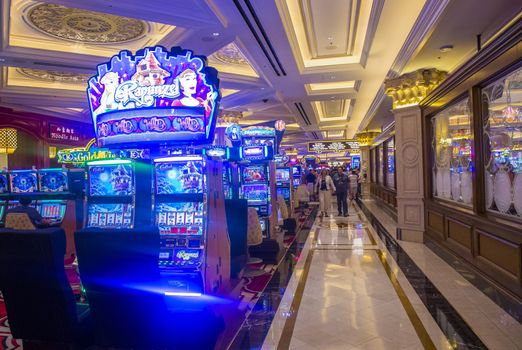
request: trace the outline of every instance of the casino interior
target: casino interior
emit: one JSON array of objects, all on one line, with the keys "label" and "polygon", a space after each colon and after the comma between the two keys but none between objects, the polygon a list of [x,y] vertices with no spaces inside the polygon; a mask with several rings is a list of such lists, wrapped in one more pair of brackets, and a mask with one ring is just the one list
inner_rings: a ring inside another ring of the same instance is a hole
[{"label": "casino interior", "polygon": [[201,349],[522,349],[522,2],[518,0],[158,0],[147,1],[61,0],[2,0],[0,51],[0,350]]}]

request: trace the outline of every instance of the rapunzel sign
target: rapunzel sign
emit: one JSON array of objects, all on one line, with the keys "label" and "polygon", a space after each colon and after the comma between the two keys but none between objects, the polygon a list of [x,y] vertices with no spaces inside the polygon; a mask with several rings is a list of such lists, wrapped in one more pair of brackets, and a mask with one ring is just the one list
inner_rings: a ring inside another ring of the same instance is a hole
[{"label": "rapunzel sign", "polygon": [[133,56],[129,51],[122,51],[107,63],[98,66],[98,74],[90,79],[87,91],[96,135],[99,146],[126,146],[146,143],[163,144],[174,143],[211,142],[217,115],[219,98],[219,83],[216,70],[206,66],[205,57],[193,56],[193,52],[176,47],[169,52],[164,48],[157,46],[139,51]]}]

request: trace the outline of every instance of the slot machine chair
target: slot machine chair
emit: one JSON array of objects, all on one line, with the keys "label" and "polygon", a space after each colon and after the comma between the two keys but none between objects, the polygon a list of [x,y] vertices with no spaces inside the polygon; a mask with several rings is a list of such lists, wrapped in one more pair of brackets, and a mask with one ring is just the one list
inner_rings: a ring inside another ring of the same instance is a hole
[{"label": "slot machine chair", "polygon": [[250,248],[261,245],[263,243],[262,230],[259,217],[256,209],[252,207],[249,207],[248,210],[247,241],[249,254],[247,263],[248,267],[243,276],[246,277],[254,277],[266,274],[265,270],[252,268],[249,266],[262,263],[263,261],[262,259],[255,257],[251,257],[250,252]]},{"label": "slot machine chair", "polygon": [[157,227],[139,230],[120,230],[84,229],[75,233],[75,240],[78,263],[80,273],[92,314],[96,345],[118,347],[161,347],[167,334],[165,327],[168,314],[163,298],[158,263],[160,239]]},{"label": "slot machine chair", "polygon": [[22,230],[36,230],[35,226],[26,213],[7,213],[5,221],[5,228],[9,229]]},{"label": "slot machine chair", "polygon": [[248,228],[248,203],[246,199],[229,200],[225,200],[225,205],[227,221],[227,226],[230,240],[231,258],[231,277],[236,278],[241,277],[241,273],[245,266],[248,260],[247,232]]},{"label": "slot machine chair", "polygon": [[66,246],[64,229],[58,228],[47,228],[36,230],[22,230],[0,229],[0,290],[3,295],[9,320],[10,328],[14,338],[23,339],[24,343],[24,349],[57,349],[68,348],[73,344],[85,344],[86,340],[92,338],[89,309],[86,304],[77,304],[76,300],[66,275],[64,264],[64,257]]}]

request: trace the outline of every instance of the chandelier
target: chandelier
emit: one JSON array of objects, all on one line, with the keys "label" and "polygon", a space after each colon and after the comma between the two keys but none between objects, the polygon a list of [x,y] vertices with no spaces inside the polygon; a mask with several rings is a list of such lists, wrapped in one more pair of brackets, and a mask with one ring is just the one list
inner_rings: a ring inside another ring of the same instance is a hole
[{"label": "chandelier", "polygon": [[3,154],[13,154],[17,148],[17,130],[13,128],[1,128],[0,131],[0,153]]}]

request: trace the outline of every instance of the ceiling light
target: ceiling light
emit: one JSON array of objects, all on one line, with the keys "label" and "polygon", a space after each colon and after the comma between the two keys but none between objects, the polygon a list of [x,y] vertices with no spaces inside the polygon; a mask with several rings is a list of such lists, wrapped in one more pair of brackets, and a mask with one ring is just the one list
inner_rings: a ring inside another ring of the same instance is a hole
[{"label": "ceiling light", "polygon": [[453,45],[447,44],[449,45],[444,45],[439,48],[439,51],[444,53],[453,50]]},{"label": "ceiling light", "polygon": [[221,34],[218,32],[214,32],[211,34],[215,37],[219,36]]}]

